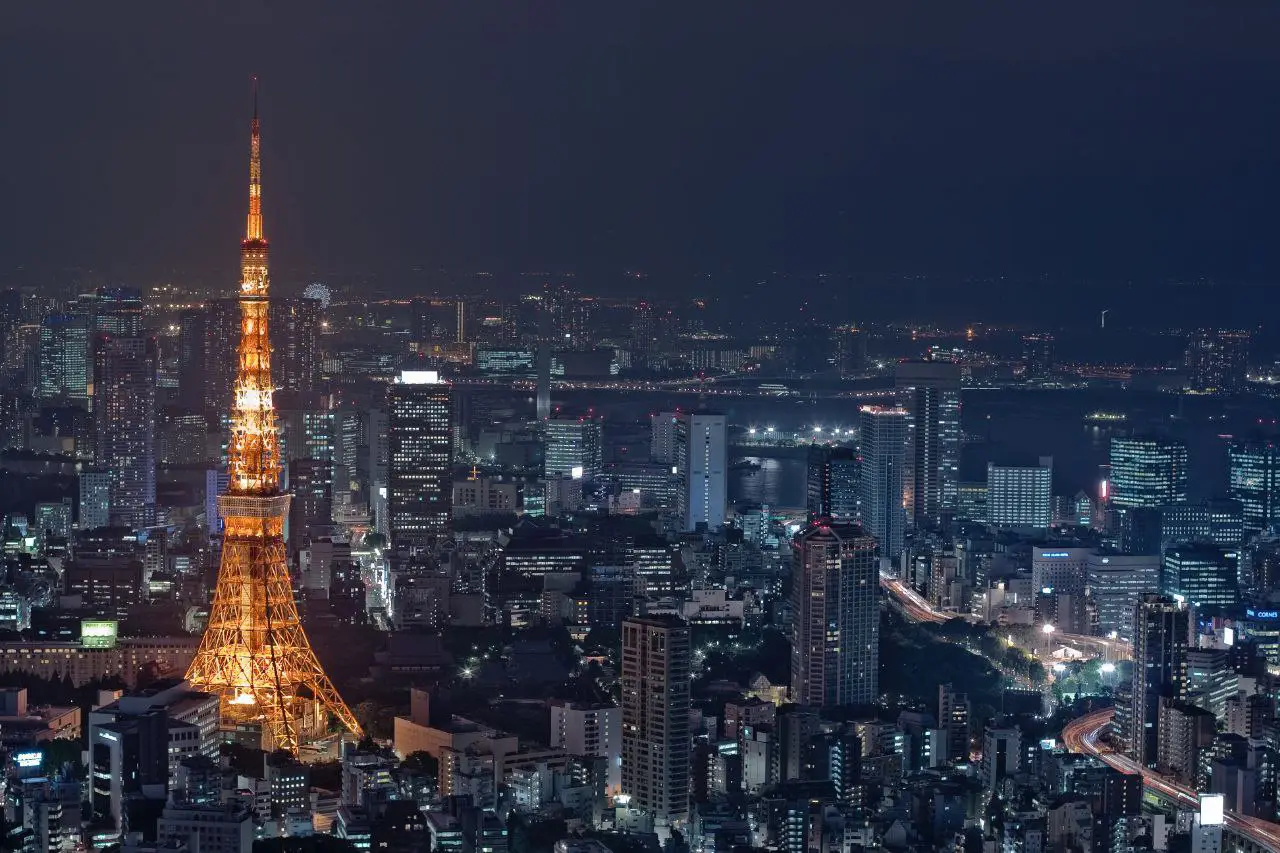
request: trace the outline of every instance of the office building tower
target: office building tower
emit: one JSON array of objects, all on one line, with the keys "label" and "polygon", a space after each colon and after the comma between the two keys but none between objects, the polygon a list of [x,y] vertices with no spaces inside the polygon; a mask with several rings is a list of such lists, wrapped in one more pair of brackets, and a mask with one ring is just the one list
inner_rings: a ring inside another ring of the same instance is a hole
[{"label": "office building tower", "polygon": [[1139,436],[1125,437],[1113,436],[1110,443],[1110,477],[1108,487],[1108,499],[1111,505],[1122,510],[1144,507],[1157,507],[1185,502],[1187,498],[1188,469],[1187,448],[1181,441],[1155,436]]},{"label": "office building tower", "polygon": [[1054,336],[1047,333],[1025,335],[1022,339],[1022,361],[1024,378],[1029,380],[1042,379],[1051,375],[1054,365]]},{"label": "office building tower", "polygon": [[1191,389],[1204,393],[1229,393],[1243,389],[1247,381],[1247,369],[1249,345],[1249,334],[1243,331],[1212,329],[1200,329],[1189,335],[1185,356],[1185,363]]},{"label": "office building tower", "polygon": [[387,472],[387,500],[392,544],[424,544],[449,533],[452,519],[452,390],[435,371],[411,371],[405,370],[388,391],[387,414],[388,465]]},{"label": "office building tower", "polygon": [[970,703],[967,693],[955,691],[953,684],[939,684],[938,717],[938,724],[945,734],[945,762],[951,764],[967,763],[970,759]]},{"label": "office building tower", "polygon": [[651,415],[651,435],[650,456],[653,461],[670,465],[676,465],[676,426],[679,416],[677,412],[660,412]]},{"label": "office building tower", "polygon": [[961,442],[961,375],[959,365],[947,362],[899,362],[895,375],[896,386],[905,391],[905,407],[910,413],[910,438],[906,461],[907,469],[905,478],[911,521],[917,525],[937,524],[945,513],[955,510]]},{"label": "office building tower", "polygon": [[728,499],[727,490],[727,437],[725,416],[721,414],[699,413],[681,413],[676,424],[675,444],[678,487],[677,503],[684,531],[693,531],[702,528],[712,532],[724,525]]},{"label": "office building tower", "polygon": [[1185,604],[1165,595],[1147,592],[1135,606],[1131,695],[1131,708],[1128,731],[1122,733],[1130,756],[1141,766],[1153,766],[1157,760],[1159,739],[1159,715],[1161,699],[1183,700],[1186,692],[1186,656],[1189,638],[1189,613]]},{"label": "office building tower", "polygon": [[32,383],[38,398],[46,399],[64,398],[77,401],[88,401],[91,363],[90,358],[90,319],[82,314],[54,314],[45,317],[40,324],[36,364],[37,370],[36,382]]},{"label": "office building tower", "polygon": [[1022,739],[1020,730],[1017,726],[1007,727],[997,725],[994,720],[987,724],[983,734],[983,746],[980,770],[980,779],[985,790],[998,790],[1002,781],[1017,774],[1022,766]]},{"label": "office building tower", "polygon": [[1130,643],[1134,636],[1134,610],[1142,595],[1159,589],[1161,556],[1155,555],[1132,555],[1091,552],[1087,558],[1086,569],[1087,595],[1097,615],[1098,633],[1105,637],[1115,632],[1118,638]]},{"label": "office building tower", "polygon": [[126,797],[141,796],[150,799],[164,799],[169,774],[170,720],[163,709],[153,709],[140,713],[94,723],[91,718],[88,747],[91,781],[90,800],[94,820],[120,828],[124,819]]},{"label": "office building tower", "polygon": [[854,448],[823,445],[813,445],[809,450],[807,464],[806,501],[810,520],[817,518],[829,518],[836,521],[856,521],[859,515],[858,496],[859,458]]},{"label": "office building tower", "polygon": [[318,365],[317,342],[321,319],[321,302],[307,297],[298,299],[274,297],[270,301],[270,324],[273,352],[273,378],[279,390],[306,392],[314,388]]},{"label": "office building tower", "polygon": [[859,498],[862,526],[878,543],[882,560],[896,562],[903,549],[907,513],[904,487],[904,466],[907,447],[909,414],[905,409],[873,406],[865,406],[860,411],[859,418],[861,441],[861,467],[859,483]]},{"label": "office building tower", "polygon": [[79,473],[79,508],[77,526],[78,530],[89,530],[105,527],[110,524],[110,510],[111,476],[109,472],[104,470],[86,469]]},{"label": "office building tower", "polygon": [[1242,504],[1244,530],[1249,534],[1261,533],[1280,521],[1280,442],[1268,439],[1232,442],[1228,447],[1229,495]]},{"label": "office building tower", "polygon": [[791,700],[814,707],[875,703],[878,699],[879,581],[875,540],[854,524],[818,519],[796,534],[792,544],[792,621]]},{"label": "office building tower", "polygon": [[124,287],[99,287],[88,304],[92,317],[92,331],[96,334],[104,334],[116,337],[141,337],[143,331],[142,298],[141,293],[136,289]]},{"label": "office building tower", "polygon": [[1037,546],[1032,548],[1032,589],[1037,592],[1052,590],[1056,593],[1082,597],[1086,584],[1086,570],[1089,558],[1094,554],[1089,548],[1047,547]]},{"label": "office building tower", "polygon": [[579,703],[554,700],[550,705],[551,717],[549,746],[563,749],[571,755],[604,759],[606,763],[606,785],[609,790],[618,790],[621,780],[622,708],[609,704]]},{"label": "office building tower", "polygon": [[241,314],[239,302],[233,298],[219,298],[206,301],[201,324],[202,337],[201,344],[202,368],[199,372],[204,384],[203,403],[206,413],[211,417],[225,416],[232,403],[232,393],[238,368],[234,355],[241,333]]},{"label": "office building tower", "polygon": [[1160,526],[1160,545],[1161,551],[1171,546],[1190,542],[1213,544],[1231,550],[1237,550],[1242,546],[1244,539],[1243,505],[1240,501],[1229,499],[1216,499],[1201,502],[1176,504],[1159,508]]},{"label": "office building tower", "polygon": [[159,358],[155,337],[117,337],[101,333],[95,340],[93,398],[96,443],[95,463],[109,473],[111,480],[109,500],[110,514],[121,525],[138,530],[154,523],[156,496],[156,376]]},{"label": "office building tower", "polygon": [[589,418],[556,418],[544,421],[545,448],[544,453],[544,476],[548,479],[562,478],[566,477],[583,480],[595,480],[602,470],[602,432],[600,422]]},{"label": "office building tower", "polygon": [[1227,549],[1207,543],[1190,543],[1172,546],[1165,551],[1161,571],[1160,592],[1192,606],[1197,613],[1221,614],[1233,608],[1238,602],[1239,550]]},{"label": "office building tower", "polygon": [[660,832],[684,824],[689,816],[691,735],[690,730],[690,636],[687,624],[673,617],[625,619],[622,624],[622,668],[621,672],[622,742],[621,775],[623,794],[630,795],[632,807],[646,812]]},{"label": "office building tower", "polygon": [[1052,457],[1041,457],[1038,466],[1008,466],[988,465],[986,501],[987,523],[994,527],[1026,530],[1047,529],[1052,522]]}]

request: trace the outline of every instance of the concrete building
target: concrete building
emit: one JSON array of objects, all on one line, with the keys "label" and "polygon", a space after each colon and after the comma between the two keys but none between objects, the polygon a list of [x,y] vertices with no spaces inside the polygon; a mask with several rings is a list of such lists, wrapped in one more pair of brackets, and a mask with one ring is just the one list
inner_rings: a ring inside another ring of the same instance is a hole
[{"label": "concrete building", "polygon": [[451,388],[435,371],[405,370],[387,392],[387,507],[392,544],[426,544],[451,531],[452,514],[453,406]]},{"label": "concrete building", "polygon": [[986,501],[987,523],[993,527],[1020,530],[1045,530],[1052,524],[1052,457],[1042,457],[1037,466],[999,466],[992,463],[988,465]]},{"label": "concrete building", "polygon": [[882,562],[895,563],[903,549],[907,516],[906,505],[909,499],[904,490],[904,472],[908,435],[909,416],[905,409],[874,406],[861,408],[859,417],[862,463],[859,488],[859,497],[862,527],[878,542]]},{"label": "concrete building", "polygon": [[906,460],[907,507],[913,524],[919,526],[939,523],[944,512],[954,511],[956,503],[961,443],[960,413],[961,409],[961,371],[959,365],[949,362],[913,361],[899,363],[895,372],[895,385],[906,393],[906,408],[910,413],[910,440]]},{"label": "concrete building", "polygon": [[669,618],[629,618],[622,622],[622,793],[630,798],[630,806],[647,814],[660,834],[685,825],[690,813],[690,701],[691,655],[689,627],[680,620]]},{"label": "concrete building", "polygon": [[676,460],[678,487],[677,501],[683,529],[690,532],[703,527],[708,531],[715,531],[724,524],[728,502],[727,485],[728,466],[726,421],[723,414],[697,413],[680,413],[675,428]]},{"label": "concrete building", "polygon": [[621,782],[622,726],[622,708],[613,705],[576,703],[557,700],[551,704],[551,716],[549,745],[577,756],[603,758],[607,763],[607,786],[610,792],[619,791]]},{"label": "concrete building", "polygon": [[792,573],[792,638],[791,685],[793,701],[813,707],[874,703],[878,699],[879,603],[879,583],[875,540],[856,525],[818,520],[797,533],[793,542]]}]

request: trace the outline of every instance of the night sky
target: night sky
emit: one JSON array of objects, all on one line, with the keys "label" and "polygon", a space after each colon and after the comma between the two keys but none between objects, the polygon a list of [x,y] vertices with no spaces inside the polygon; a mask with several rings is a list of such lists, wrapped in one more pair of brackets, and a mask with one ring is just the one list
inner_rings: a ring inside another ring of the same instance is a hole
[{"label": "night sky", "polygon": [[975,3],[585,3],[163,2],[7,3],[1,25],[0,278],[18,267],[90,267],[121,276],[185,275],[232,268],[243,223],[250,74],[261,75],[267,229],[278,269],[310,275],[376,272],[392,283],[413,265],[454,270],[711,271],[728,276],[766,270],[955,275],[1082,275],[1151,281],[1199,276],[1267,282],[1279,277],[1280,3]]}]

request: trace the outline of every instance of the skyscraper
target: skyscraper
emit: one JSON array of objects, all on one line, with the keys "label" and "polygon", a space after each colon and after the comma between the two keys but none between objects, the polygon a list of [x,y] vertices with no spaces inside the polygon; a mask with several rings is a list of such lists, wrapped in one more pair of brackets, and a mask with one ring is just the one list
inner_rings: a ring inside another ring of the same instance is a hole
[{"label": "skyscraper", "polygon": [[449,532],[452,521],[452,398],[450,386],[434,371],[406,371],[388,390],[387,416],[388,463],[387,472],[387,498],[392,543],[425,544]]},{"label": "skyscraper", "polygon": [[1159,714],[1161,698],[1180,700],[1185,699],[1186,683],[1186,657],[1189,635],[1189,617],[1186,605],[1167,596],[1150,593],[1143,595],[1135,608],[1131,697],[1132,707],[1129,717],[1129,730],[1123,733],[1130,756],[1140,765],[1151,766],[1156,762],[1159,740]]},{"label": "skyscraper", "polygon": [[660,831],[681,825],[688,819],[690,796],[690,636],[687,624],[673,617],[625,619],[622,623],[622,662],[621,685],[622,728],[622,792],[631,797],[632,807],[645,811]]},{"label": "skyscraper", "polygon": [[89,394],[90,366],[90,320],[86,315],[69,313],[46,316],[40,323],[37,362],[38,379],[34,384],[37,397],[46,399],[65,398],[87,401]]},{"label": "skyscraper", "polygon": [[1022,341],[1023,348],[1022,357],[1024,378],[1029,380],[1045,378],[1051,374],[1054,364],[1054,336],[1045,332],[1023,336]]},{"label": "skyscraper", "polygon": [[154,523],[156,498],[156,375],[158,364],[157,343],[155,337],[118,337],[101,332],[95,339],[94,359],[93,408],[95,427],[95,463],[110,474],[109,515],[123,525],[137,530]]},{"label": "skyscraper", "polygon": [[828,519],[818,519],[796,534],[793,543],[792,582],[792,623],[791,700],[813,707],[874,703],[878,698],[879,579],[876,555],[876,541],[855,524],[833,523]]},{"label": "skyscraper", "polygon": [[897,387],[905,390],[906,409],[910,412],[910,443],[907,455],[906,483],[910,518],[915,525],[938,524],[944,512],[955,510],[961,445],[961,375],[959,365],[947,362],[918,361],[898,363],[895,378]]},{"label": "skyscraper", "polygon": [[321,304],[319,300],[308,298],[295,299],[275,297],[270,301],[270,321],[273,349],[273,377],[277,388],[288,391],[310,391],[314,386],[318,367],[317,340],[321,318]]},{"label": "skyscraper", "polygon": [[79,508],[77,526],[78,530],[90,530],[108,526],[110,522],[111,475],[106,470],[81,470],[79,477]]},{"label": "skyscraper", "polygon": [[1223,613],[1232,609],[1238,602],[1239,551],[1207,543],[1187,543],[1170,547],[1164,553],[1161,569],[1160,592],[1192,606],[1198,612]]},{"label": "skyscraper", "polygon": [[1038,466],[1002,466],[988,463],[986,500],[987,522],[994,527],[1017,529],[1047,529],[1052,521],[1052,457],[1042,457]]},{"label": "skyscraper", "polygon": [[1280,443],[1270,439],[1235,441],[1228,447],[1229,481],[1229,494],[1242,504],[1244,528],[1248,534],[1260,533],[1280,521]]},{"label": "skyscraper", "polygon": [[894,561],[902,553],[906,521],[904,486],[904,468],[908,431],[908,414],[905,409],[867,406],[860,409],[861,461],[859,492],[862,527],[879,542],[881,560]]},{"label": "skyscraper", "polygon": [[678,486],[677,502],[684,530],[693,531],[703,524],[708,531],[715,531],[724,524],[727,505],[727,440],[725,416],[721,414],[699,413],[681,413],[678,417],[675,433],[675,445]]},{"label": "skyscraper", "polygon": [[251,126],[249,202],[245,239],[241,242],[241,326],[228,455],[229,488],[217,501],[225,529],[218,580],[204,636],[185,678],[197,689],[218,695],[223,724],[260,729],[263,748],[297,753],[302,739],[326,731],[331,715],[357,737],[362,729],[321,667],[302,628],[290,578],[283,535],[291,496],[281,489],[280,451],[274,407],[269,328],[269,247],[263,231],[259,123],[256,106]]},{"label": "skyscraper", "polygon": [[1213,329],[1200,329],[1189,335],[1185,356],[1185,363],[1192,389],[1206,393],[1234,392],[1243,388],[1247,380],[1246,376],[1250,335],[1245,331]]},{"label": "skyscraper", "polygon": [[544,474],[548,478],[572,477],[576,479],[593,480],[599,476],[602,466],[601,422],[588,418],[557,418],[544,421],[545,446],[544,457]]},{"label": "skyscraper", "polygon": [[824,517],[837,521],[856,521],[859,515],[858,496],[860,463],[856,452],[853,448],[814,444],[809,450],[807,464],[806,500],[809,519]]},{"label": "skyscraper", "polygon": [[95,293],[91,303],[93,331],[117,337],[138,337],[142,335],[143,326],[141,293],[135,289],[122,287],[99,287]]},{"label": "skyscraper", "polygon": [[1110,463],[1109,500],[1112,505],[1122,510],[1143,507],[1157,507],[1185,502],[1187,498],[1188,460],[1186,445],[1178,440],[1154,436],[1113,437],[1110,443]]}]

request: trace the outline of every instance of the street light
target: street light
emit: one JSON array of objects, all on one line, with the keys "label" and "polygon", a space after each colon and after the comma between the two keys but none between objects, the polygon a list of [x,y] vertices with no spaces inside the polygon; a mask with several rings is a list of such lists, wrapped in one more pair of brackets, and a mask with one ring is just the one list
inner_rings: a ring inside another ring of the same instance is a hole
[{"label": "street light", "polygon": [[1056,629],[1052,624],[1046,623],[1042,626],[1042,632],[1047,635],[1052,634]]},{"label": "street light", "polygon": [[1100,669],[1102,673],[1109,674],[1113,674],[1116,670],[1116,664],[1108,662],[1101,665]]},{"label": "street light", "polygon": [[1066,671],[1067,668],[1065,664],[1061,662],[1053,664],[1053,671],[1060,674]]}]

